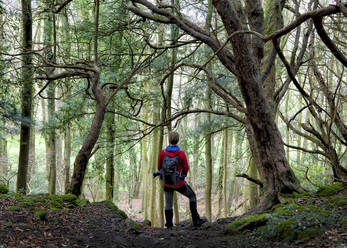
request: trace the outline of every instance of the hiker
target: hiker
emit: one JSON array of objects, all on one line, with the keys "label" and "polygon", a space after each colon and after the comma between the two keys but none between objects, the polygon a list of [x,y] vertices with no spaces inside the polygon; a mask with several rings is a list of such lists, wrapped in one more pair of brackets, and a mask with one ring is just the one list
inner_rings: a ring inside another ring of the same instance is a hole
[{"label": "hiker", "polygon": [[168,136],[169,140],[169,145],[165,149],[161,151],[158,160],[158,167],[159,173],[153,173],[154,177],[159,174],[164,183],[165,207],[165,216],[166,222],[165,226],[169,229],[172,229],[173,225],[172,218],[173,220],[173,197],[174,191],[177,191],[185,196],[189,198],[190,208],[193,224],[194,226],[198,227],[207,221],[202,219],[201,219],[198,213],[197,208],[197,201],[195,193],[185,180],[189,169],[187,158],[184,151],[180,150],[177,144],[179,140],[179,133],[175,132],[169,132]]}]

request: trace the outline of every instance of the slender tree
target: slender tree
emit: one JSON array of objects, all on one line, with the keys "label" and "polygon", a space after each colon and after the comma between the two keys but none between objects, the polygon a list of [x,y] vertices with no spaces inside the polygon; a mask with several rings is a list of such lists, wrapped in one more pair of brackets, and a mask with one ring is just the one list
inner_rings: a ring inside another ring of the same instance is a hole
[{"label": "slender tree", "polygon": [[20,142],[19,159],[17,179],[17,192],[26,193],[27,186],[26,182],[27,178],[27,171],[29,159],[30,131],[31,120],[32,102],[33,75],[32,62],[32,55],[29,53],[32,49],[32,23],[31,0],[21,0],[22,16],[22,48],[23,52],[22,67],[22,101],[21,105],[22,111],[22,119],[20,135]]}]

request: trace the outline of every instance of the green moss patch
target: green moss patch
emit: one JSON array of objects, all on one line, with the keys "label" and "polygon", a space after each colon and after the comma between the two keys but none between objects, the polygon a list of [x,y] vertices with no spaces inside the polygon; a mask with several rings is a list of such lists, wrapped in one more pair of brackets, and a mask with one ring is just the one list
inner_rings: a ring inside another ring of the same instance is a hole
[{"label": "green moss patch", "polygon": [[128,217],[126,213],[120,209],[114,204],[112,203],[114,202],[109,201],[105,201],[108,205],[110,208],[114,210],[118,213],[125,219],[129,218]]},{"label": "green moss patch", "polygon": [[76,205],[82,207],[87,206],[85,205],[89,204],[89,201],[86,199],[77,199],[75,202]]},{"label": "green moss patch", "polygon": [[0,184],[0,194],[7,194],[9,191],[8,187],[6,185],[2,184]]},{"label": "green moss patch", "polygon": [[323,186],[318,189],[317,194],[319,196],[329,196],[334,195],[339,192],[346,188],[346,184],[344,185],[343,183],[339,182],[329,185]]},{"label": "green moss patch", "polygon": [[248,229],[252,229],[257,227],[262,226],[266,224],[268,220],[268,214],[260,214],[256,215],[253,215],[244,217],[226,225],[225,230],[226,233],[230,234],[234,233],[238,233]]},{"label": "green moss patch", "polygon": [[294,218],[290,218],[280,223],[275,228],[275,237],[280,239],[281,240],[291,240],[295,239],[297,234],[296,235],[295,229],[296,229],[298,225],[295,219]]},{"label": "green moss patch", "polygon": [[339,196],[335,196],[331,198],[330,201],[331,202],[333,206],[346,206],[347,204],[347,198],[345,197]]},{"label": "green moss patch", "polygon": [[34,217],[37,219],[42,221],[47,219],[47,210],[43,209],[37,209],[39,210],[35,210],[34,213]]},{"label": "green moss patch", "polygon": [[51,210],[58,210],[63,209],[63,207],[61,203],[55,200],[51,200],[50,202],[49,200],[48,206],[49,206]]},{"label": "green moss patch", "polygon": [[8,210],[13,211],[19,211],[20,209],[20,207],[18,206],[13,206],[9,208],[8,209]]},{"label": "green moss patch", "polygon": [[143,224],[149,226],[151,226],[151,221],[147,219],[145,219]]},{"label": "green moss patch", "polygon": [[304,230],[298,234],[298,240],[302,242],[305,241],[306,241],[321,235],[322,233],[322,231],[317,227],[311,227],[305,230]]},{"label": "green moss patch", "polygon": [[139,225],[136,221],[131,221],[130,225],[132,225],[130,226],[138,231],[141,229],[140,223]]}]

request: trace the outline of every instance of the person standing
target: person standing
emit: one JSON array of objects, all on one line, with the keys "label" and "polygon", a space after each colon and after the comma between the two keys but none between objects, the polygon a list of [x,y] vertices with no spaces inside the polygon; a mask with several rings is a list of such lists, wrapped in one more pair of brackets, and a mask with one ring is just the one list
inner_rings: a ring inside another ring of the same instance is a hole
[{"label": "person standing", "polygon": [[[174,191],[177,191],[185,196],[189,199],[190,210],[192,218],[193,225],[197,227],[201,226],[206,220],[200,218],[197,209],[197,199],[195,193],[185,180],[185,176],[186,177],[189,170],[189,167],[186,155],[184,151],[180,150],[179,146],[177,145],[179,141],[179,132],[169,132],[168,137],[169,141],[169,145],[165,149],[160,152],[158,160],[158,169],[160,173],[161,178],[164,182],[165,210],[165,216],[166,222],[165,226],[169,229],[172,229],[173,225],[172,218],[173,220],[173,197]],[[156,177],[156,172],[152,174]]]}]

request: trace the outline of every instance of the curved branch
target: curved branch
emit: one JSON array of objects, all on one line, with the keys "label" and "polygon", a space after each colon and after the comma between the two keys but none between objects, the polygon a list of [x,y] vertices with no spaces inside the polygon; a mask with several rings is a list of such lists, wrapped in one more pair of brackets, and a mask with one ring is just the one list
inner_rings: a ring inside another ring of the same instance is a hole
[{"label": "curved branch", "polygon": [[315,17],[317,18],[313,18],[314,25],[318,34],[323,42],[337,59],[346,67],[347,67],[347,60],[341,51],[336,47],[334,43],[330,38],[326,32],[324,28],[322,22],[322,18],[324,17]]}]

